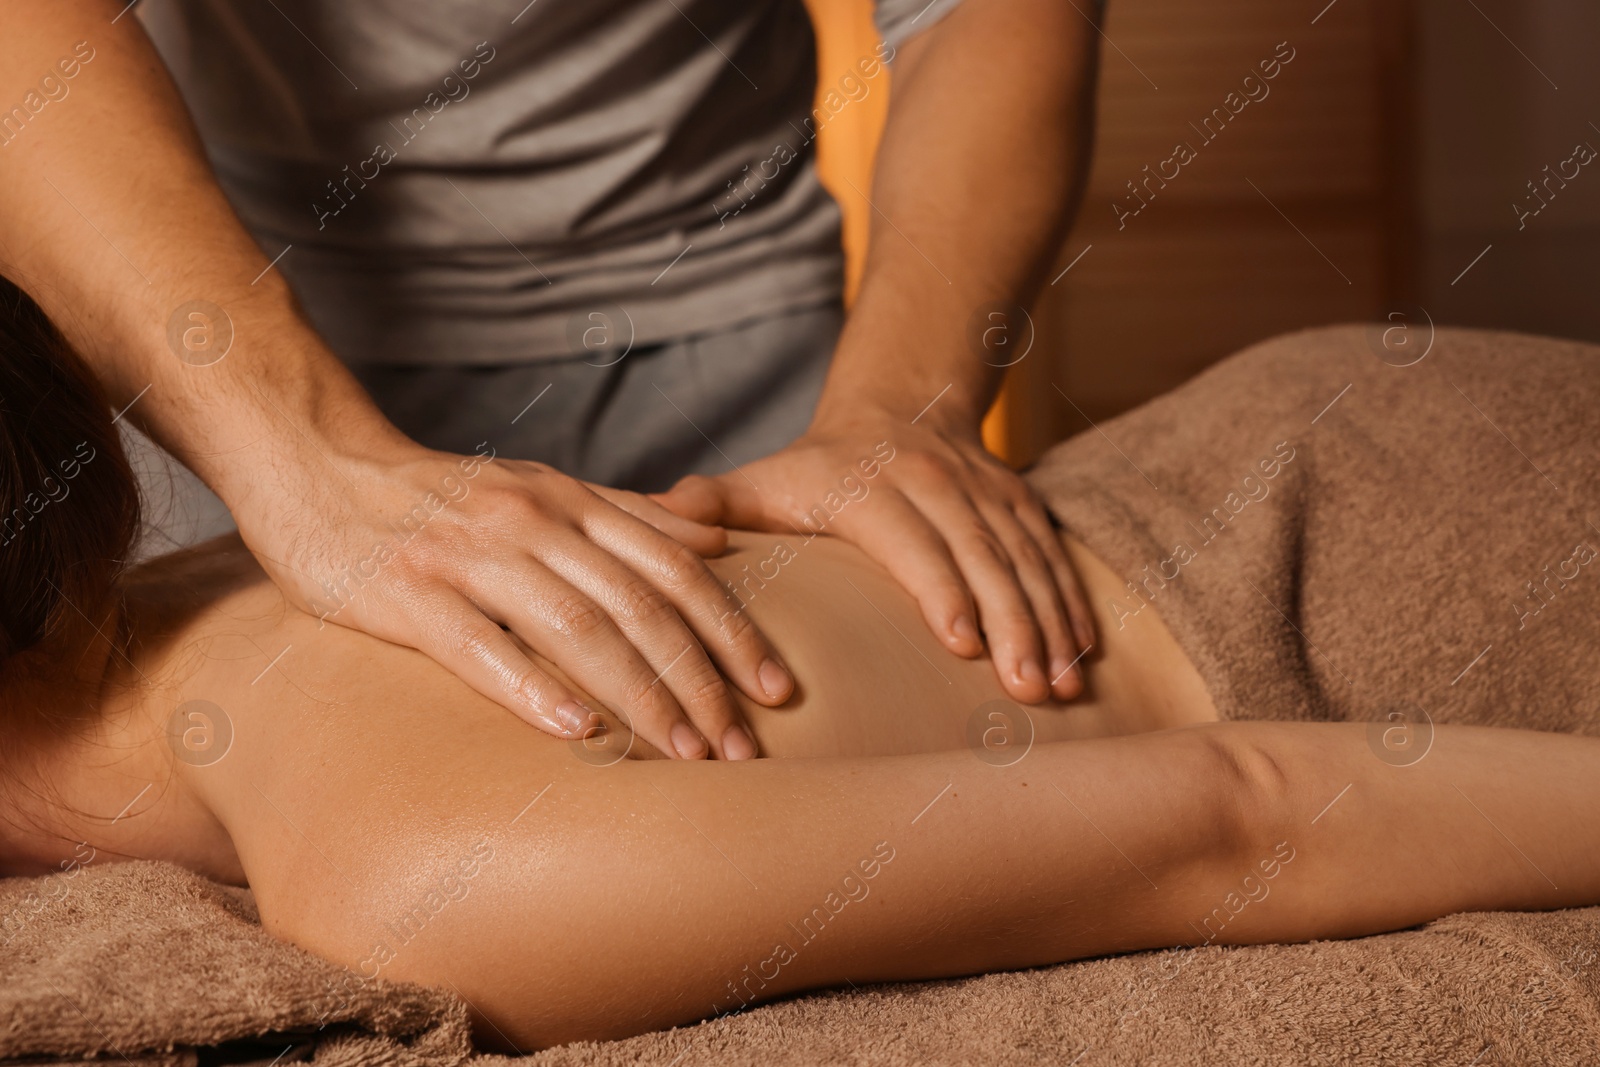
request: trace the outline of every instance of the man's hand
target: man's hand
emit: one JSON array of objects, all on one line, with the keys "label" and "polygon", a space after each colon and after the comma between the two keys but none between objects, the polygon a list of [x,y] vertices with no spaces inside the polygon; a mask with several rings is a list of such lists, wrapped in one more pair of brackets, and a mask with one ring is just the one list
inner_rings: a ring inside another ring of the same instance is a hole
[{"label": "man's hand", "polygon": [[[793,686],[768,645],[696,554],[720,550],[725,535],[673,517],[640,496],[592,488],[540,465],[428,452],[396,431],[306,322],[281,276],[241,225],[216,182],[175,87],[125,0],[81,0],[9,10],[0,42],[0,99],[15,100],[76,55],[70,99],[6,138],[0,176],[0,271],[32,295],[103,382],[115,408],[198,474],[230,507],[246,544],[295,603],[326,618],[422,650],[484,694],[544,729],[570,737],[594,723],[565,684],[535,666],[526,649],[535,650],[595,697],[625,710],[637,734],[668,755],[739,757],[755,754],[717,669],[761,704],[781,703]],[[173,341],[175,315],[197,301],[230,324],[221,350],[195,360],[185,332],[182,350]]]},{"label": "man's hand", "polygon": [[828,529],[879,561],[917,598],[934,633],[959,655],[979,655],[981,626],[1005,690],[1020,701],[1072,697],[1083,689],[1075,660],[1094,640],[1082,591],[1039,501],[1023,481],[984,451],[978,428],[999,384],[1002,361],[967,337],[974,316],[990,305],[1029,304],[1064,236],[1087,175],[1098,30],[1085,7],[1052,0],[968,0],[903,45],[895,57],[888,117],[864,209],[871,208],[872,226],[859,291],[848,315],[812,426],[797,443],[732,475],[685,480],[659,500],[680,514],[700,521],[790,531],[885,439],[897,450],[873,483],[870,497],[841,510]]},{"label": "man's hand", "polygon": [[885,440],[894,447],[893,459],[881,463],[867,496],[840,510],[823,531],[852,542],[883,566],[917,599],[930,628],[954,653],[971,658],[983,653],[985,634],[1000,681],[1012,698],[1029,703],[1077,696],[1083,685],[1078,658],[1094,641],[1092,618],[1079,584],[1042,504],[1025,482],[986,451],[976,433],[925,419],[916,423],[878,408],[856,405],[846,417],[819,420],[800,440],[774,455],[715,478],[690,476],[656,499],[680,515],[700,522],[785,532],[818,530],[815,508],[850,475],[861,481],[860,462],[874,459],[874,449]]},{"label": "man's hand", "polygon": [[760,704],[781,704],[793,683],[767,642],[700,557],[725,547],[725,532],[677,517],[640,495],[588,485],[542,464],[496,458],[487,446],[468,458],[397,444],[379,462],[332,458],[299,478],[297,492],[279,484],[236,509],[242,537],[286,594],[320,617],[421,650],[483,694],[548,732],[578,738],[595,720],[567,685],[532,663],[523,646],[539,653],[599,700],[628,711],[634,733],[669,756],[743,759],[756,752],[719,670]]}]

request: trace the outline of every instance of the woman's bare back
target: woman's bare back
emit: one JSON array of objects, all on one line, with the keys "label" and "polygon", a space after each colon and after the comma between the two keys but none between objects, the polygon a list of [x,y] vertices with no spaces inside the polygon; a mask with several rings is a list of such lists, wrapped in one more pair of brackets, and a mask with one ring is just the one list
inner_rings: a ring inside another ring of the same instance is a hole
[{"label": "woman's bare back", "polygon": [[[601,743],[556,741],[481,698],[420,655],[290,610],[235,549],[219,546],[148,569],[129,587],[140,641],[95,735],[47,759],[51,795],[29,855],[44,867],[88,840],[98,854],[168,859],[252,888],[266,929],[346,967],[348,983],[403,979],[454,989],[473,1006],[485,1042],[518,1047],[645,1032],[816,986],[941,976],[1044,964],[1105,952],[1194,942],[1195,922],[1266,858],[1295,870],[1250,924],[1230,924],[1217,936],[1233,942],[1344,936],[1396,928],[1463,908],[1564,907],[1600,897],[1600,825],[1584,815],[1600,804],[1593,767],[1600,741],[1467,727],[1440,729],[1431,759],[1402,775],[1370,754],[1363,724],[1213,723],[1201,682],[1162,629],[1100,621],[1104,633],[1085,702],[986,717],[999,693],[987,663],[964,663],[927,644],[910,600],[850,551],[820,540],[800,547],[747,604],[787,656],[803,687],[791,708],[746,709],[763,750],[775,758],[736,762],[633,759],[620,730]],[[1495,789],[1498,825],[1549,866],[1550,884],[1488,862],[1503,847],[1452,789]],[[730,580],[770,553],[769,538],[741,537],[717,567]],[[1073,549],[1097,604],[1118,582],[1089,555]],[[1377,864],[1389,875],[1381,893],[1365,874]],[[1295,847],[1317,819],[1315,850]],[[1104,734],[1197,723],[1128,737]]]}]

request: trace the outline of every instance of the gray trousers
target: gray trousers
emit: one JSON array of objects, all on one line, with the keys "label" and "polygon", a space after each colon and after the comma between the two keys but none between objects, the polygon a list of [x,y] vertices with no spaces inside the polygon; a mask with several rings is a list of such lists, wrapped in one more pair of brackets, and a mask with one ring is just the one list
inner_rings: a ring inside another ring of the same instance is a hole
[{"label": "gray trousers", "polygon": [[472,454],[486,441],[503,457],[542,461],[583,480],[639,491],[663,491],[686,473],[718,474],[781,449],[804,431],[814,410],[843,320],[842,307],[832,304],[755,320],[721,331],[631,349],[625,356],[580,357],[507,365],[366,365],[351,368],[385,413],[406,434],[430,448]]}]

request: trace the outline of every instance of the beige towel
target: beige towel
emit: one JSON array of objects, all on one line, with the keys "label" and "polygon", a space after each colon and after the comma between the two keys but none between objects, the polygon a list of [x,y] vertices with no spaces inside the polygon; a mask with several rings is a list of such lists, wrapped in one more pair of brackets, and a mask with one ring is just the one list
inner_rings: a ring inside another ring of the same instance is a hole
[{"label": "beige towel", "polygon": [[1141,604],[1153,604],[1204,676],[1223,718],[1371,721],[1389,716],[1589,733],[1600,727],[1600,385],[1600,347],[1506,333],[1440,329],[1422,359],[1403,367],[1429,341],[1425,331],[1386,348],[1380,328],[1354,326],[1291,334],[1244,350],[1173,392],[1052,449],[1030,476],[1060,520],[1136,588],[1118,601],[1124,625],[1136,625]]},{"label": "beige towel", "polygon": [[[1596,726],[1600,567],[1572,562],[1600,538],[1591,526],[1600,494],[1600,348],[1510,335],[1442,331],[1423,361],[1408,367],[1363,329],[1295,334],[1246,351],[1172,395],[1064,443],[1032,475],[1062,521],[1145,592],[1198,663],[1224,717],[1380,719],[1397,710],[1421,730],[1417,706],[1439,721],[1481,722],[1591,732]],[[608,1044],[569,1045],[532,1056],[530,1066],[626,1064],[1146,1064],[1589,1064],[1600,1062],[1600,907],[1548,913],[1457,915],[1405,932],[1351,941],[1145,953],[969,979],[812,994],[695,1026]],[[224,889],[166,864],[132,863],[0,883],[0,1058],[151,1064],[312,1058],[319,1064],[506,1066],[500,1058],[473,1056],[463,1007],[452,995],[380,983],[351,987],[334,967],[264,935],[247,893]],[[315,1029],[330,990],[343,990],[325,1029]],[[1194,555],[1178,565],[1172,549],[1187,535]]]},{"label": "beige towel", "polygon": [[[1593,1064],[1600,1046],[1600,907],[1542,914],[1497,913],[1453,916],[1411,931],[1351,941],[1143,953],[1022,972],[809,995],[695,1026],[614,1043],[566,1045],[534,1056],[527,1066],[747,1064],[756,1067],[815,1063],[1089,1065],[1114,1064]],[[0,950],[0,1057],[42,1056],[74,1063],[96,1054],[101,1064],[193,1064],[193,1046],[279,1033],[228,1053],[268,1062],[288,1048],[284,1063],[308,1054],[320,1065],[511,1065],[498,1057],[472,1057],[461,1004],[449,995],[375,982],[310,1039],[293,1032],[316,1026],[315,1000],[342,977],[336,969],[261,932],[247,897],[165,864],[137,863],[85,869],[63,891],[48,888],[68,876],[0,881],[0,914],[30,913]],[[53,892],[56,898],[40,908],[28,898]]]}]

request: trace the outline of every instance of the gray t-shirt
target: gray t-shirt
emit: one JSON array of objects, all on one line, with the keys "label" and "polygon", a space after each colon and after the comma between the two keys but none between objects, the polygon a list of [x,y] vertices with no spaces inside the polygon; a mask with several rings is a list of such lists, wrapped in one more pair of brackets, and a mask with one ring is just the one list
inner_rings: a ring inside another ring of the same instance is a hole
[{"label": "gray t-shirt", "polygon": [[353,363],[506,363],[584,354],[598,322],[640,345],[838,299],[841,278],[837,207],[817,181],[812,147],[819,123],[887,87],[883,63],[903,39],[937,21],[957,0],[875,0],[886,44],[863,58],[813,115],[816,62],[813,32],[801,0],[156,0],[139,10],[185,94],[223,186],[270,258],[291,245],[278,264],[320,330],[342,357]]}]

